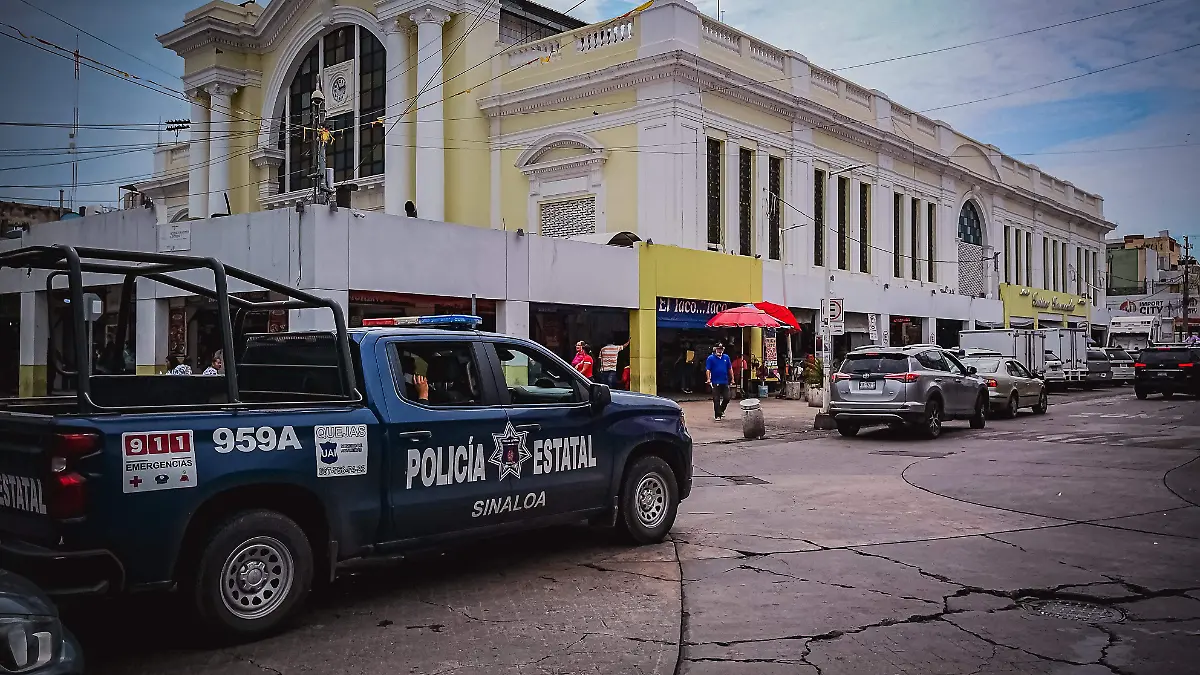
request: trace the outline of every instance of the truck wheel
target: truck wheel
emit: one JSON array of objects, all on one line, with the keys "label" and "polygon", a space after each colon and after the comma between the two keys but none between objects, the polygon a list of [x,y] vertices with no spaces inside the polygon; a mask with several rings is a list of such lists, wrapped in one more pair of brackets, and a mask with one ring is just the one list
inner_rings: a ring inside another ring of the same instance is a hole
[{"label": "truck wheel", "polygon": [[921,433],[925,438],[932,440],[937,438],[941,435],[942,427],[942,412],[940,403],[937,399],[933,399],[927,402],[924,414],[921,419],[920,427]]},{"label": "truck wheel", "polygon": [[1173,399],[1174,397],[1174,392],[1168,391],[1166,391],[1162,393],[1162,395],[1163,399],[1168,400]]},{"label": "truck wheel", "polygon": [[848,422],[839,422],[837,425],[837,429],[840,435],[847,437],[854,437],[859,433],[860,425]]},{"label": "truck wheel", "polygon": [[981,394],[977,402],[973,415],[969,420],[971,429],[983,429],[986,425],[986,415],[988,407],[988,399],[986,394]]},{"label": "truck wheel", "polygon": [[1034,406],[1033,410],[1035,414],[1045,414],[1048,409],[1048,396],[1046,391],[1044,388],[1040,394],[1038,404]]},{"label": "truck wheel", "polygon": [[1147,392],[1135,386],[1135,394],[1136,398],[1140,400],[1145,400],[1149,394]]},{"label": "truck wheel", "polygon": [[655,455],[648,455],[638,459],[627,472],[622,485],[620,524],[625,535],[636,544],[650,544],[662,542],[673,525],[679,504],[678,488],[674,473],[670,467],[662,458]]},{"label": "truck wheel", "polygon": [[303,602],[311,587],[314,566],[311,546],[303,530],[292,520],[275,511],[254,510],[236,514],[214,530],[202,550],[191,590],[197,613],[202,623],[223,638],[236,640],[262,637],[279,627]]},{"label": "truck wheel", "polygon": [[1009,419],[1015,419],[1018,415],[1019,402],[1018,401],[1018,396],[1015,392],[1010,395],[1005,412],[1005,417]]}]

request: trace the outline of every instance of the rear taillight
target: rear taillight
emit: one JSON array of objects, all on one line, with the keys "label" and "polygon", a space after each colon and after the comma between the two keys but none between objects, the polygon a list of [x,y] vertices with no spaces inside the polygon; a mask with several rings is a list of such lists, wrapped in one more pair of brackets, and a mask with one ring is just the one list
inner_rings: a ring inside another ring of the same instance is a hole
[{"label": "rear taillight", "polygon": [[48,480],[46,492],[47,513],[53,518],[64,519],[79,517],[85,515],[86,501],[86,479],[79,473],[71,470],[77,460],[94,453],[100,449],[100,438],[96,433],[58,433],[54,438],[50,459],[51,476]]},{"label": "rear taillight", "polygon": [[989,388],[997,388],[998,384],[997,380],[990,378],[986,380],[986,383]]},{"label": "rear taillight", "polygon": [[1194,363],[1180,363],[1179,366],[1181,368],[1189,368],[1194,367]]},{"label": "rear taillight", "polygon": [[852,377],[848,374],[839,372],[832,375],[832,381],[836,382],[839,381],[848,380]]},{"label": "rear taillight", "polygon": [[908,372],[910,373],[894,374],[889,374],[884,376],[884,379],[891,380],[896,380],[908,383],[914,382],[918,380],[920,376],[918,373]]}]

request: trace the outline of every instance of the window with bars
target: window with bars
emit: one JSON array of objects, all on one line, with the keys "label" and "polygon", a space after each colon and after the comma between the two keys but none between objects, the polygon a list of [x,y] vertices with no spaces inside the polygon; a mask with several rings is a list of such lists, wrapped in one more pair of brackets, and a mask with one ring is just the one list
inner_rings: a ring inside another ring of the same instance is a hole
[{"label": "window with bars", "polygon": [[286,192],[311,188],[315,165],[313,151],[314,121],[311,102],[311,96],[316,87],[321,67],[334,65],[357,58],[359,75],[359,105],[358,110],[327,119],[326,126],[333,134],[333,140],[326,147],[326,165],[334,170],[334,181],[341,181],[382,174],[384,170],[384,128],[372,124],[385,113],[386,87],[386,55],[383,45],[368,30],[355,26],[341,26],[326,34],[303,58],[289,88],[278,147],[285,151],[285,169],[279,178],[279,191]]},{"label": "window with bars", "polygon": [[1093,250],[1090,255],[1091,259],[1091,274],[1092,288],[1090,289],[1093,307],[1099,307],[1099,295],[1097,291],[1099,284],[1098,253]]},{"label": "window with bars", "polygon": [[1082,272],[1083,264],[1083,252],[1081,248],[1076,247],[1076,262],[1075,271],[1076,283],[1075,285],[1076,289],[1075,293],[1078,295],[1082,294],[1083,280]]},{"label": "window with bars", "polygon": [[539,206],[539,235],[563,238],[596,233],[596,197],[592,195],[579,198],[549,202],[542,202]]},{"label": "window with bars", "polygon": [[738,200],[739,230],[739,255],[753,256],[753,166],[754,152],[746,148],[739,148]]},{"label": "window with bars", "polygon": [[838,256],[837,261],[839,270],[850,270],[849,261],[850,256],[849,233],[850,201],[850,178],[839,175],[837,184],[838,212],[837,226],[838,242]]},{"label": "window with bars", "polygon": [[929,203],[927,206],[927,221],[928,279],[931,282],[936,282],[936,266],[937,262],[936,251],[936,203]]},{"label": "window with bars", "polygon": [[814,264],[822,267],[825,263],[825,243],[826,239],[825,206],[825,192],[826,172],[816,168],[814,172],[814,207],[813,211],[814,223]]},{"label": "window with bars", "polygon": [[723,144],[720,140],[709,138],[707,142],[707,168],[706,173],[708,244],[719,246],[722,241],[722,173],[721,169]]},{"label": "window with bars", "polygon": [[1052,261],[1052,272],[1053,276],[1052,286],[1054,291],[1060,291],[1060,253],[1059,251],[1060,245],[1058,241],[1053,241],[1051,249]]},{"label": "window with bars", "polygon": [[385,125],[374,123],[385,115],[387,78],[385,49],[378,39],[368,31],[362,31],[359,56],[360,82],[359,94],[360,98],[360,120],[358,134],[359,151],[358,170],[359,178],[384,174],[384,139]]},{"label": "window with bars", "polygon": [[1049,290],[1051,287],[1051,264],[1050,241],[1048,237],[1042,236],[1043,246],[1043,284],[1042,288]]},{"label": "window with bars", "polygon": [[769,238],[769,259],[780,260],[782,256],[782,212],[780,197],[781,197],[783,162],[781,158],[771,156],[769,160],[768,171],[768,188],[769,198],[768,202]]},{"label": "window with bars", "polygon": [[1011,247],[1012,245],[1011,226],[1006,224],[1004,228],[1004,283],[1011,284]]},{"label": "window with bars", "polygon": [[1022,285],[1023,259],[1022,250],[1024,246],[1022,232],[1020,229],[1015,229],[1014,250],[1015,255],[1014,276],[1016,285]]},{"label": "window with bars", "polygon": [[920,238],[921,202],[919,199],[913,198],[910,205],[911,246],[912,253],[911,258],[911,278],[914,280],[920,280],[921,274],[920,245],[919,247]]},{"label": "window with bars", "polygon": [[982,246],[982,219],[977,209],[971,201],[967,201],[963,206],[960,212],[958,234],[961,240],[974,245]]},{"label": "window with bars", "polygon": [[1060,289],[1065,293],[1069,287],[1068,254],[1068,247],[1066,242],[1061,242],[1061,263],[1060,267],[1061,277]]},{"label": "window with bars", "polygon": [[1026,249],[1025,254],[1025,277],[1027,285],[1032,285],[1033,251],[1032,236],[1032,232],[1026,231],[1025,236],[1026,239],[1025,243]]},{"label": "window with bars", "polygon": [[861,183],[859,189],[859,272],[870,273],[870,254],[871,250],[870,239],[870,227],[871,213],[870,204],[871,184]]},{"label": "window with bars", "polygon": [[903,195],[898,193],[893,193],[893,276],[896,278],[903,278],[904,231],[903,224]]}]

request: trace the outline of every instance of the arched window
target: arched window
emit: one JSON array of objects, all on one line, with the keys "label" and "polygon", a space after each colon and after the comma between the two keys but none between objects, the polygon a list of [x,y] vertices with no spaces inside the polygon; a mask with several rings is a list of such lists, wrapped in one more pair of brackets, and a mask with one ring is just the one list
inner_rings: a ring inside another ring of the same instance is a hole
[{"label": "arched window", "polygon": [[358,104],[353,111],[327,118],[326,126],[333,134],[333,141],[326,146],[326,165],[333,168],[335,183],[382,174],[384,170],[383,128],[371,124],[384,115],[386,91],[386,61],[384,47],[369,30],[354,25],[338,27],[324,35],[302,59],[288,90],[284,119],[286,123],[280,131],[279,148],[285,152],[285,168],[279,180],[281,193],[311,188],[315,162],[313,151],[313,116],[311,96],[316,87],[320,69],[355,59],[358,76]]},{"label": "arched window", "polygon": [[963,206],[960,212],[958,234],[959,238],[966,243],[982,246],[982,220],[977,209],[972,202],[968,201]]}]

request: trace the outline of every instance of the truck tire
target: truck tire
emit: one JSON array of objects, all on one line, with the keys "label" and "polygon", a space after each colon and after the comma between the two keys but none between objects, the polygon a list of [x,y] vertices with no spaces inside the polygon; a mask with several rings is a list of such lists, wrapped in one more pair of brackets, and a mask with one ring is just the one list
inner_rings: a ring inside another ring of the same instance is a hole
[{"label": "truck tire", "polygon": [[849,422],[839,422],[837,425],[837,429],[840,435],[847,437],[854,437],[860,432],[860,425]]},{"label": "truck tire", "polygon": [[1135,386],[1135,394],[1136,398],[1140,400],[1145,400],[1149,394],[1144,390]]},{"label": "truck tire", "polygon": [[624,535],[633,542],[640,545],[658,543],[664,540],[674,523],[679,503],[679,496],[676,478],[672,469],[660,456],[648,455],[636,460],[628,470],[623,481],[620,502],[619,525]]},{"label": "truck tire", "polygon": [[253,510],[235,514],[215,528],[202,549],[194,578],[190,582],[194,608],[203,627],[213,631],[218,639],[237,641],[260,638],[279,628],[303,603],[311,588],[314,565],[311,546],[303,530],[291,519],[275,511]]}]

